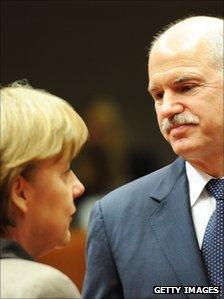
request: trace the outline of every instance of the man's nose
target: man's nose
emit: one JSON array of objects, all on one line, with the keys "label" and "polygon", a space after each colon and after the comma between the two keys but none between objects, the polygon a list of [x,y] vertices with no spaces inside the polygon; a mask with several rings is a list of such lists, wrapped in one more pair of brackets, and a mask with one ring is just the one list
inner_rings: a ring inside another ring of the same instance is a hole
[{"label": "man's nose", "polygon": [[81,181],[75,176],[73,188],[73,198],[75,199],[79,197],[84,193],[85,189],[85,188]]},{"label": "man's nose", "polygon": [[172,94],[167,92],[167,94],[165,91],[163,98],[162,107],[161,111],[162,109],[163,118],[172,118],[174,115],[182,113],[184,111],[184,107],[182,103],[181,102],[178,97]]}]

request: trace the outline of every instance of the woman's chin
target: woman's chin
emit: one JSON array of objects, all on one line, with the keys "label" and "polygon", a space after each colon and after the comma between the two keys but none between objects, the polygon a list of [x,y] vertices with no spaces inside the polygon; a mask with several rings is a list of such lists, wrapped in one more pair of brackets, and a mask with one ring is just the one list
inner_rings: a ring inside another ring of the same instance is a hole
[{"label": "woman's chin", "polygon": [[61,239],[60,244],[58,241],[58,244],[53,248],[57,249],[60,249],[67,245],[70,241],[71,239],[71,234],[69,230],[68,230],[64,236],[65,237]]}]

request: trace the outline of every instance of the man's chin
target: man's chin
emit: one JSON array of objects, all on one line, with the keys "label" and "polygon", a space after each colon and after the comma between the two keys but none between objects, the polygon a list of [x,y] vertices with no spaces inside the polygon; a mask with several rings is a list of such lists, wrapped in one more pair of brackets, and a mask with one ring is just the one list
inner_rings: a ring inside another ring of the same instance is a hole
[{"label": "man's chin", "polygon": [[170,143],[173,150],[177,155],[182,157],[185,158],[186,158],[192,155],[195,151],[196,150],[195,145],[193,146],[189,140],[188,138],[182,138],[177,140],[169,142]]}]

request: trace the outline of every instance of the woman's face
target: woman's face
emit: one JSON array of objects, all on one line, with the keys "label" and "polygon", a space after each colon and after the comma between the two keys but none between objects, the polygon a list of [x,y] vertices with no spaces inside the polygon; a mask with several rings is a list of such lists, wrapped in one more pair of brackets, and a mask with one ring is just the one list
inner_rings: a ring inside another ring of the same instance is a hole
[{"label": "woman's face", "polygon": [[44,252],[57,246],[62,246],[70,241],[70,234],[69,227],[72,219],[72,215],[75,213],[76,209],[74,205],[74,200],[80,196],[81,196],[84,191],[84,187],[70,168],[70,163],[64,159],[51,158],[37,163],[31,171],[29,176],[25,179],[26,183],[26,187],[27,211],[25,215],[26,219],[26,224],[29,229],[31,242],[38,248],[43,249]]}]

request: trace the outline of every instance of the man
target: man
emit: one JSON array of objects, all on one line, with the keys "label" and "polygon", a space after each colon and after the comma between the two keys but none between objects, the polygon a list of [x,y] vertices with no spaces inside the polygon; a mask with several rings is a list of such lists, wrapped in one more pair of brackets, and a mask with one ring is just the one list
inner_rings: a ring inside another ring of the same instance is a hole
[{"label": "man", "polygon": [[[223,204],[224,176],[223,113],[223,21],[217,18],[207,17],[192,17],[173,24],[155,39],[150,50],[148,67],[149,77],[149,91],[155,102],[155,108],[160,129],[163,135],[171,145],[175,153],[180,157],[170,165],[124,186],[114,191],[96,203],[91,216],[87,246],[87,270],[84,286],[83,299],[131,298],[135,299],[152,298],[214,298],[224,298],[222,294],[216,294],[223,285],[223,223]],[[207,184],[213,178],[220,178],[214,182],[218,185],[215,194]],[[178,288],[165,288],[169,286],[177,286]]]}]

